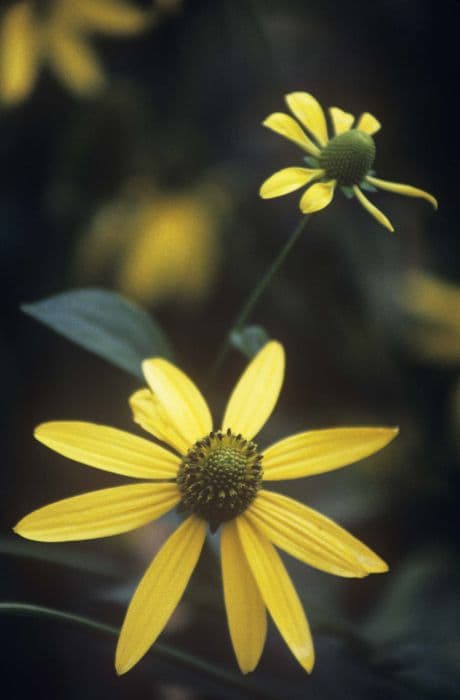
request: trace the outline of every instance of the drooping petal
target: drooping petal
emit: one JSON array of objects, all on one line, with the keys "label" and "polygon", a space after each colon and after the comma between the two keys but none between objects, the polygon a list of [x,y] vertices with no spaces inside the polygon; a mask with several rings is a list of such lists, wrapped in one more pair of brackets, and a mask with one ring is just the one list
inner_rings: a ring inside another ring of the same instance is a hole
[{"label": "drooping petal", "polygon": [[396,183],[369,176],[365,177],[369,183],[381,189],[399,194],[410,197],[416,197],[425,199],[427,201],[436,209],[438,208],[438,203],[435,197],[423,190],[407,185],[400,183]]},{"label": "drooping petal", "polygon": [[310,132],[323,147],[328,142],[328,134],[326,118],[322,108],[318,101],[310,94],[304,92],[296,92],[286,95],[285,99],[291,111],[297,118]]},{"label": "drooping petal", "polygon": [[244,674],[254,670],[258,663],[265,643],[267,627],[266,613],[264,604],[241,545],[236,522],[233,520],[223,525],[221,539],[222,574],[225,603],[231,639],[240,669]]},{"label": "drooping petal", "polygon": [[395,438],[398,433],[398,428],[364,427],[356,428],[340,428],[321,430],[317,430],[296,434],[274,444],[264,451],[263,458],[264,480],[278,480],[299,478],[327,472],[351,464],[380,450]]},{"label": "drooping petal", "polygon": [[365,111],[360,117],[357,124],[356,128],[370,135],[377,133],[381,128],[381,123],[371,114]]},{"label": "drooping petal", "polygon": [[180,462],[179,458],[167,450],[149,441],[118,429],[86,422],[68,421],[56,421],[42,424],[36,428],[34,435],[43,444],[68,458],[89,466],[114,473],[136,478],[159,479],[175,478]]},{"label": "drooping petal", "polygon": [[259,194],[263,199],[267,199],[285,195],[298,189],[312,180],[323,176],[325,171],[318,169],[310,169],[298,167],[288,167],[277,172],[266,180],[265,180],[260,189]]},{"label": "drooping petal", "polygon": [[176,485],[171,483],[137,483],[92,492],[59,501],[39,509],[24,517],[13,529],[16,533],[28,539],[46,542],[75,541],[104,537],[130,531],[158,518],[173,508],[180,500],[180,493]]},{"label": "drooping petal", "polygon": [[81,35],[75,32],[65,31],[60,26],[56,26],[47,34],[48,60],[53,70],[72,92],[84,96],[91,96],[103,89],[106,83],[105,74],[101,64],[96,54],[86,39]]},{"label": "drooping petal", "polygon": [[162,631],[180,600],[197,563],[206,536],[206,522],[192,515],[172,534],[159,551],[140,582],[133,596],[125,617],[118,642],[115,662],[116,670],[119,675],[126,673],[143,657]]},{"label": "drooping petal", "polygon": [[40,61],[39,50],[39,34],[32,4],[28,2],[19,2],[8,9],[1,19],[0,34],[0,101],[6,104],[12,105],[27,97],[31,91],[39,68]]},{"label": "drooping petal", "polygon": [[319,148],[312,141],[305,133],[294,119],[285,113],[273,113],[263,121],[263,125],[295,143],[311,155],[318,156],[320,152]]},{"label": "drooping petal", "polygon": [[365,196],[359,187],[355,185],[353,186],[353,190],[358,200],[361,204],[377,221],[391,232],[394,232],[394,228],[389,219]]},{"label": "drooping petal", "polygon": [[177,367],[168,361],[161,358],[154,358],[143,361],[142,368],[147,382],[158,400],[161,407],[160,415],[170,424],[172,429],[179,439],[176,446],[183,453],[187,452],[190,447],[197,441],[210,433],[212,429],[212,419],[207,403],[199,390],[189,377]]},{"label": "drooping petal", "polygon": [[316,511],[288,497],[262,489],[246,513],[246,517],[274,544],[305,563],[332,574],[347,577],[363,577],[370,573],[381,573],[388,570],[386,563],[366,546],[334,522]]},{"label": "drooping petal", "polygon": [[171,423],[160,402],[150,389],[141,389],[132,394],[129,401],[133,414],[133,420],[145,430],[153,435],[158,439],[170,445],[180,452],[183,452],[187,449],[184,445],[184,440]]},{"label": "drooping petal", "polygon": [[226,408],[222,426],[223,431],[230,429],[234,434],[240,433],[245,439],[250,440],[259,432],[270,416],[275,406],[283,383],[285,362],[284,350],[281,344],[275,341],[270,341],[260,350],[247,367],[241,376],[231,395]]},{"label": "drooping petal", "polygon": [[78,3],[68,3],[69,7],[67,20],[81,31],[88,32],[97,31],[107,34],[131,34],[139,32],[147,26],[148,14],[133,6],[119,0],[78,0]]},{"label": "drooping petal", "polygon": [[300,209],[305,214],[313,213],[323,209],[329,205],[333,198],[336,181],[332,180],[324,183],[316,183],[309,187],[303,195],[300,201]]},{"label": "drooping petal", "polygon": [[268,539],[250,522],[246,516],[242,515],[236,519],[238,530],[243,548],[264,602],[280,633],[294,656],[305,670],[311,672],[314,662],[314,652],[312,639],[307,620],[300,601],[290,578],[278,554]]},{"label": "drooping petal", "polygon": [[329,111],[333,125],[335,134],[338,135],[347,131],[352,127],[355,117],[351,114],[346,112],[339,108],[335,107],[330,107]]}]

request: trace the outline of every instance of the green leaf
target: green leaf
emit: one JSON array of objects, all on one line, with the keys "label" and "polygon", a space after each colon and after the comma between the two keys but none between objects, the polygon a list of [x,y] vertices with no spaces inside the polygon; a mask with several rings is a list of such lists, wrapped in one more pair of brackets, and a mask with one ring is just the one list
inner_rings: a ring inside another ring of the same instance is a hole
[{"label": "green leaf", "polygon": [[230,337],[230,341],[232,345],[243,353],[246,357],[251,358],[268,342],[269,337],[266,331],[263,327],[256,325],[251,325],[232,332]]},{"label": "green leaf", "polygon": [[168,340],[159,326],[145,311],[116,293],[101,289],[89,288],[66,292],[32,303],[20,306],[24,312],[73,342],[98,355],[124,370],[142,378],[141,364],[144,359],[156,355],[169,358],[173,355]]}]

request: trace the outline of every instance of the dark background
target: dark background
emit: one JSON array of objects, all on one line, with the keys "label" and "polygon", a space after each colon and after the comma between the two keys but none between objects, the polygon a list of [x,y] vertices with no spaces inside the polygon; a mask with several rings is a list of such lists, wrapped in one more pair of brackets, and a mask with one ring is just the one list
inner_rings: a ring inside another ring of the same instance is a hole
[{"label": "dark background", "polygon": [[[203,181],[216,183],[231,202],[220,224],[221,257],[214,286],[200,303],[174,302],[151,306],[175,348],[179,364],[201,383],[239,306],[298,221],[297,194],[264,203],[258,196],[259,183],[275,170],[296,163],[296,147],[259,126],[269,113],[283,109],[283,95],[296,89],[311,92],[325,106],[336,105],[355,113],[371,111],[384,125],[376,137],[378,176],[423,187],[437,196],[441,207],[435,215],[425,202],[382,193],[370,196],[393,221],[397,232],[393,237],[355,203],[338,196],[330,208],[313,217],[302,240],[252,317],[287,347],[287,378],[278,408],[263,437],[268,441],[305,428],[360,424],[400,425],[401,437],[380,455],[342,471],[287,485],[285,490],[341,522],[390,562],[390,574],[357,581],[336,579],[289,560],[288,565],[311,620],[318,658],[311,678],[299,668],[273,628],[260,665],[248,680],[282,698],[457,698],[460,670],[458,518],[459,457],[456,424],[450,410],[459,368],[420,361],[407,342],[408,322],[398,308],[398,289],[407,269],[417,266],[460,284],[457,184],[458,1],[384,0],[373,2],[188,0],[143,37],[95,40],[111,79],[107,91],[93,99],[77,100],[45,69],[29,99],[0,113],[2,173],[0,204],[2,331],[0,354],[2,365],[1,413],[5,419],[1,477],[1,599],[34,603],[76,612],[119,626],[132,588],[167,530],[160,522],[131,536],[60,546],[18,543],[10,528],[29,510],[76,492],[116,484],[116,478],[72,464],[33,441],[33,426],[50,419],[81,419],[133,430],[126,398],[138,386],[132,378],[56,335],[19,312],[19,305],[83,284],[74,267],[75,249],[97,209],[117,197],[128,177],[151,177],[164,192],[182,192]],[[121,680],[112,671],[115,639],[59,621],[0,616],[3,697],[92,698],[243,698],[242,692],[206,680],[205,676],[165,665],[153,653]],[[237,673],[226,626],[217,561],[202,560],[173,622],[161,639]],[[234,350],[208,398],[218,416],[245,360]],[[110,288],[116,286],[109,268],[95,283]]]}]

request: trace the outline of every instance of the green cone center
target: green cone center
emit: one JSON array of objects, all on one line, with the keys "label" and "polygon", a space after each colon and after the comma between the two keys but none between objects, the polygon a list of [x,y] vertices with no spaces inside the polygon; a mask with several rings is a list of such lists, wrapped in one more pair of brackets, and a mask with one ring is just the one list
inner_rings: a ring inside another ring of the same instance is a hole
[{"label": "green cone center", "polygon": [[320,167],[326,171],[326,178],[336,180],[340,186],[351,186],[359,184],[374,164],[376,149],[373,137],[357,129],[352,129],[336,136],[323,148],[319,157]]},{"label": "green cone center", "polygon": [[252,502],[261,486],[263,472],[261,465],[262,456],[258,452],[256,444],[246,440],[240,435],[234,435],[229,429],[226,433],[212,432],[205,438],[197,442],[184,457],[178,471],[177,484],[182,495],[180,510],[191,512],[208,521],[213,532],[224,522],[232,519],[245,511]]}]

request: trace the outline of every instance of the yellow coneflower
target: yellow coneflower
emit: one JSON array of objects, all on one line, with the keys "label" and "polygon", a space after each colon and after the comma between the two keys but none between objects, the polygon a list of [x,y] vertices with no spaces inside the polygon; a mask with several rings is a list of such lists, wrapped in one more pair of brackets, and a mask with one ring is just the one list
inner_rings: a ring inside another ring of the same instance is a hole
[{"label": "yellow coneflower", "polygon": [[437,201],[431,194],[411,186],[379,179],[374,176],[372,168],[376,152],[373,136],[381,127],[381,123],[371,114],[365,111],[355,124],[355,116],[333,106],[329,110],[335,136],[329,138],[327,121],[321,106],[313,96],[304,92],[295,92],[285,96],[287,105],[298,121],[289,115],[281,112],[269,115],[263,125],[300,146],[308,155],[306,161],[311,167],[288,167],[277,172],[266,180],[260,188],[260,196],[265,199],[281,196],[292,192],[312,183],[301,197],[300,208],[303,213],[308,214],[324,209],[331,203],[337,188],[341,188],[348,197],[356,197],[363,207],[381,224],[391,231],[395,230],[390,221],[365,195],[362,190],[374,191],[378,188],[411,197],[422,197],[437,208]]},{"label": "yellow coneflower", "polygon": [[50,0],[46,3],[40,3],[33,0],[19,0],[5,11],[0,19],[0,104],[13,105],[25,99],[32,91],[41,67],[47,64],[70,90],[80,95],[92,95],[105,85],[105,73],[89,42],[90,34],[123,35],[137,34],[148,26],[152,18],[152,13],[143,12],[124,0]]},{"label": "yellow coneflower", "polygon": [[397,435],[397,429],[376,427],[341,428],[302,432],[262,449],[253,440],[273,412],[284,378],[284,350],[278,342],[270,341],[250,362],[230,396],[220,428],[214,431],[211,415],[205,399],[192,381],[174,365],[162,358],[147,359],[142,365],[149,388],[137,391],[130,399],[135,421],[175,452],[144,439],[110,427],[81,422],[50,422],[36,428],[36,439],[62,455],[93,467],[143,480],[139,483],[101,490],[62,500],[34,511],[19,522],[14,531],[26,538],[41,541],[72,541],[112,535],[132,530],[157,518],[176,506],[187,517],[157,553],[134,593],[121,630],[116,653],[116,670],[121,675],[133,667],[155,642],[179,602],[200,556],[208,527],[215,532],[220,526],[223,588],[230,634],[239,667],[244,674],[256,668],[266,639],[267,610],[292,653],[305,670],[311,671],[314,661],[313,643],[305,613],[286,569],[274,545],[312,566],[338,576],[359,577],[387,571],[387,564],[369,548],[325,516],[295,500],[262,487],[262,482],[299,478],[337,469],[381,450]]}]

